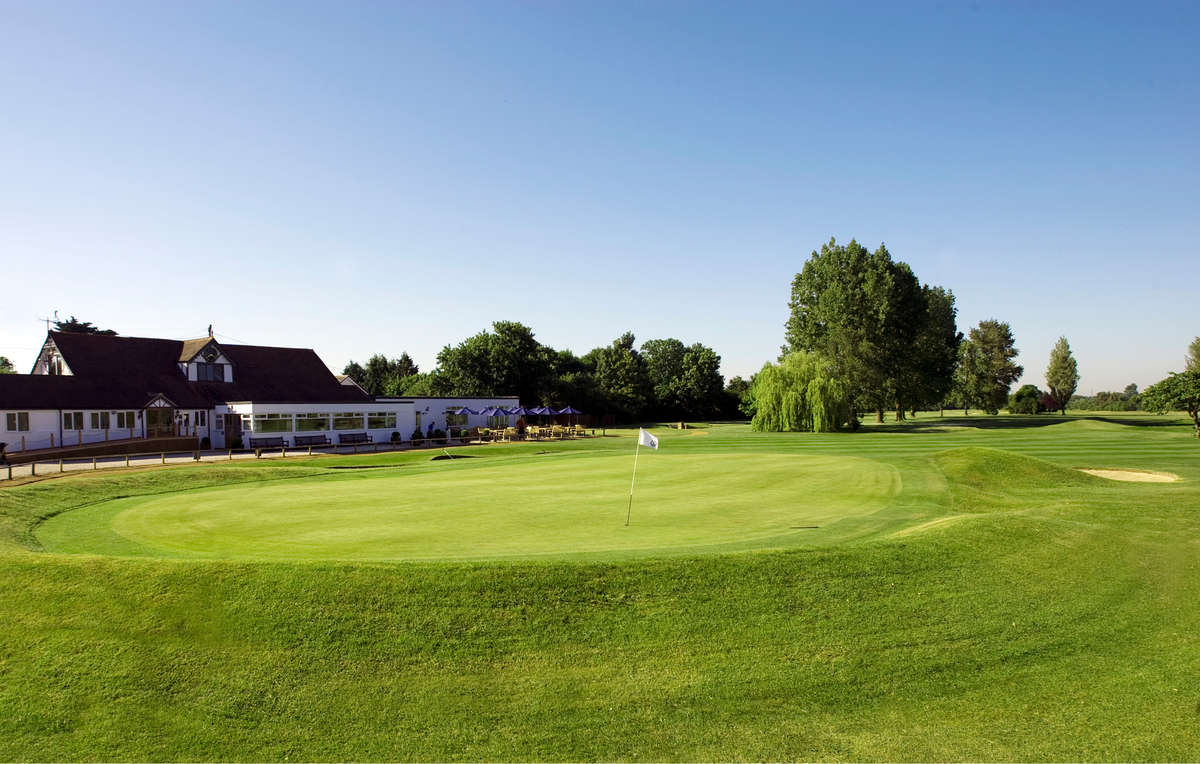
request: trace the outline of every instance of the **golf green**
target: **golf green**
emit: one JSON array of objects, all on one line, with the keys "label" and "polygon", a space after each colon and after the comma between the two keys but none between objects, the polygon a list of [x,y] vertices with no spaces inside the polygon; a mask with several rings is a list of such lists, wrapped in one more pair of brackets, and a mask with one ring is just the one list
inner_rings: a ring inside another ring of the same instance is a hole
[{"label": "golf green", "polygon": [[648,453],[641,456],[630,521],[626,527],[632,461],[627,454],[558,453],[502,459],[465,459],[404,466],[381,463],[375,468],[325,470],[313,476],[113,500],[49,518],[36,533],[48,551],[235,559],[413,560],[566,557],[620,557],[792,546],[861,535],[875,527],[869,517],[890,505],[903,484],[896,466],[844,455]]}]

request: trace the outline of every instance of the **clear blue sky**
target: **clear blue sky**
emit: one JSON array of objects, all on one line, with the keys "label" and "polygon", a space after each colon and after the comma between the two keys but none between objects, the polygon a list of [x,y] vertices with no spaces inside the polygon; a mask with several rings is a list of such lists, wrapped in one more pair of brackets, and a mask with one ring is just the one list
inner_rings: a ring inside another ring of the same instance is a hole
[{"label": "clear blue sky", "polygon": [[1177,367],[1200,324],[1195,275],[1200,262],[1200,5],[1193,3],[556,3],[82,3],[0,2],[0,350],[27,371],[54,309],[133,335],[192,337],[213,323],[220,339],[315,348],[336,371],[349,359],[407,351],[427,370],[441,349],[506,318],[529,324],[542,342],[582,353],[631,329],[642,340],[670,336],[715,347],[726,374],[749,374],[779,352],[791,279],[812,250],[831,237],[886,245],[927,283],[945,285],[958,295],[960,329],[992,316],[1012,324],[1028,380],[1040,385],[1051,344],[1065,334],[1080,363],[1082,392],[1151,383]]}]

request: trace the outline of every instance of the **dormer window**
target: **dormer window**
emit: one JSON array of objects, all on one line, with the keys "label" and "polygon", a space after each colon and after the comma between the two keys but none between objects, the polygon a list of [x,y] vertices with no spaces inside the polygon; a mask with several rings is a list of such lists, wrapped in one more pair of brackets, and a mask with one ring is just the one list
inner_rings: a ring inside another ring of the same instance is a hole
[{"label": "dormer window", "polygon": [[[209,362],[197,362],[196,367],[197,381],[204,382],[225,382],[225,364]],[[205,357],[209,355],[206,352]]]}]

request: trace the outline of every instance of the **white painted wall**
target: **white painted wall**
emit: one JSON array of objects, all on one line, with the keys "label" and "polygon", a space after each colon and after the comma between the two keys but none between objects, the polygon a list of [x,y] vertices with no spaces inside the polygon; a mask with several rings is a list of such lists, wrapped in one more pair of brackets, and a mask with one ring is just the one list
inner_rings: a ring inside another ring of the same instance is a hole
[{"label": "white painted wall", "polygon": [[[17,413],[18,409],[0,411],[0,441],[8,443],[8,452],[19,452],[22,448],[22,435],[25,450],[98,443],[117,440],[127,440],[130,436],[130,429],[118,428],[116,411],[83,409],[74,411],[81,411],[83,415],[83,430],[67,429],[60,427],[60,414],[58,410],[41,410],[29,411],[29,432],[7,431],[7,413]],[[109,413],[109,429],[91,428],[91,417],[92,413]],[[133,437],[140,438],[144,436],[144,419],[135,417],[138,412],[134,409],[136,426],[133,430]]]},{"label": "white painted wall", "polygon": [[[401,440],[409,441],[417,425],[417,414],[420,413],[421,433],[425,436],[431,423],[434,429],[446,430],[446,409],[468,407],[476,410],[491,406],[511,407],[517,405],[518,399],[512,396],[485,398],[403,398],[381,399],[371,403],[327,403],[315,404],[293,403],[232,403],[217,409],[216,417],[226,412],[250,416],[277,413],[294,415],[316,413],[331,416],[338,413],[353,413],[365,416],[373,412],[396,413],[396,428],[367,429],[365,417],[363,427],[351,430],[297,431],[255,433],[243,427],[243,443],[249,447],[249,437],[283,437],[290,445],[295,435],[325,434],[336,445],[338,433],[367,432],[371,434],[373,442],[389,442],[393,432],[399,432]],[[466,426],[486,426],[486,417],[470,417]],[[214,447],[224,447],[224,434],[213,432]],[[221,445],[217,445],[218,434],[221,438]]]}]

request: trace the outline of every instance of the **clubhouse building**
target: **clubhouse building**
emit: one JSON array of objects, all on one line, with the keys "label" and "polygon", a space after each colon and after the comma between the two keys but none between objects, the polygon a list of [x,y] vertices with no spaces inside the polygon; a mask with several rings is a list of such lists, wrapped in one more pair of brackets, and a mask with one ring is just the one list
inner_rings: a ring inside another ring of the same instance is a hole
[{"label": "clubhouse building", "polygon": [[460,408],[512,407],[519,404],[515,395],[483,398],[374,398],[352,379],[335,377],[313,350],[218,343],[212,336],[189,341],[50,331],[30,374],[0,374],[0,442],[6,442],[9,453],[128,440],[188,437],[215,448],[253,447],[255,441],[293,446],[326,443],[409,441],[413,433],[490,424],[485,416],[457,414]]}]

